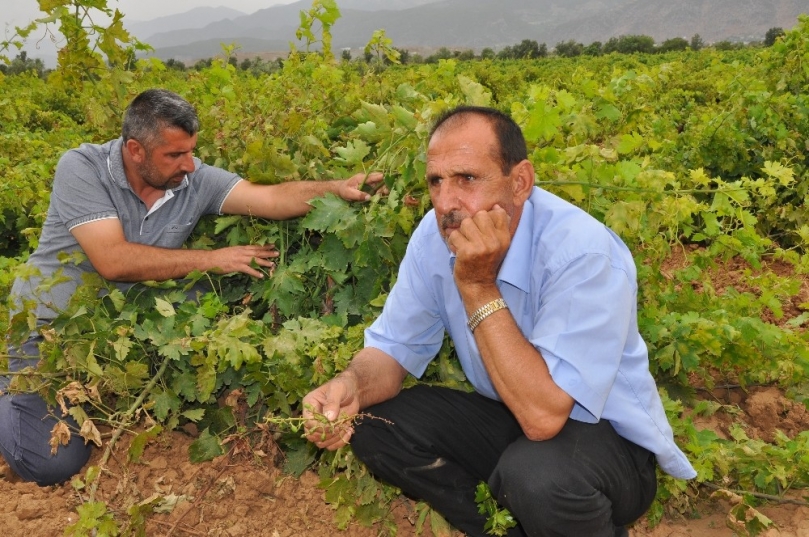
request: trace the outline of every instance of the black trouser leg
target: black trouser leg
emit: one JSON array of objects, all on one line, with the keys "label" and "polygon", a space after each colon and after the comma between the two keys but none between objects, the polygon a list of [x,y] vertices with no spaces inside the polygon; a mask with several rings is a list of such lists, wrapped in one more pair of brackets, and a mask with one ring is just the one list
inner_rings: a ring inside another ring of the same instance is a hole
[{"label": "black trouser leg", "polygon": [[608,421],[591,424],[569,420],[557,436],[546,442],[533,442],[522,436],[506,449],[489,481],[490,487],[500,503],[509,509],[520,522],[528,535],[557,537],[568,536],[613,537],[624,526],[638,519],[648,508],[655,496],[657,484],[654,458],[650,452],[620,437]]},{"label": "black trouser leg", "polygon": [[[519,425],[504,405],[474,393],[419,385],[403,391],[395,398],[364,410],[368,414],[384,419],[363,419],[356,427],[351,443],[354,452],[376,476],[402,489],[405,494],[426,501],[455,527],[470,536],[484,536],[485,516],[478,513],[475,495],[477,485],[488,480],[502,452],[521,432]],[[513,535],[522,535],[518,530]]]},{"label": "black trouser leg", "polygon": [[556,438],[536,443],[525,438],[518,424],[505,405],[478,395],[441,388],[416,386],[385,402],[367,409],[365,413],[385,419],[364,419],[356,428],[352,443],[355,454],[380,478],[400,488],[409,496],[425,500],[454,526],[472,536],[484,536],[485,516],[478,513],[474,498],[475,488],[480,481],[487,481],[499,502],[510,510],[521,524],[508,535],[557,536],[613,536],[620,527],[640,517],[654,498],[656,487],[654,459],[648,451],[620,438],[608,422],[586,424],[570,420]]}]

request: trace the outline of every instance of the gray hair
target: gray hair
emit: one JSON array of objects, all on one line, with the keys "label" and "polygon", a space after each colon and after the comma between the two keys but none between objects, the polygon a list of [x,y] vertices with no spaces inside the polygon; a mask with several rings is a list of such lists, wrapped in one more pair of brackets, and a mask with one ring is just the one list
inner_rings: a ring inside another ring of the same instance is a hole
[{"label": "gray hair", "polygon": [[159,141],[163,128],[180,128],[192,137],[199,129],[199,119],[193,106],[187,101],[175,93],[164,89],[149,89],[136,96],[127,108],[124,117],[122,129],[123,142],[133,139],[139,142],[149,150]]}]

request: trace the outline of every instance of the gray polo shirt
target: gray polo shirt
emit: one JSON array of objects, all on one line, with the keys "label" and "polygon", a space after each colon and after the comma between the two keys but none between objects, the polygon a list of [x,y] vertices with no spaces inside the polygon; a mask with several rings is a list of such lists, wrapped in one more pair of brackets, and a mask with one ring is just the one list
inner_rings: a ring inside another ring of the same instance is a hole
[{"label": "gray polo shirt", "polygon": [[[37,300],[36,316],[44,322],[53,319],[58,311],[64,309],[85,273],[96,272],[70,231],[77,226],[102,219],[119,219],[126,239],[131,242],[167,248],[181,248],[201,216],[209,214],[220,214],[225,198],[241,179],[236,174],[204,164],[195,158],[195,170],[185,178],[181,185],[169,191],[148,210],[143,202],[132,190],[125,176],[121,150],[123,141],[119,138],[102,145],[85,144],[64,154],[57,165],[49,207],[37,248],[26,264],[37,269],[41,277],[18,277],[12,287],[12,315],[20,310],[20,301]],[[40,282],[60,271],[64,281],[46,289],[38,289]],[[131,287],[130,283],[116,283],[122,290]]]}]

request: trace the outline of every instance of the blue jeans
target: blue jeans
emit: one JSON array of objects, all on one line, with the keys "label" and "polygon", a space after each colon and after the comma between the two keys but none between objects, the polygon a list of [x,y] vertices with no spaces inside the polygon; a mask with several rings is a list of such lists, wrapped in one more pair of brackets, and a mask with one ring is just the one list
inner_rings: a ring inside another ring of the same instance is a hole
[{"label": "blue jeans", "polygon": [[520,524],[509,532],[509,536],[531,536],[612,537],[626,534],[624,527],[639,518],[651,505],[657,489],[655,458],[649,451],[622,438],[607,421],[591,424],[569,420],[557,436],[547,441],[532,441],[526,438],[516,420],[505,405],[480,395],[439,387],[417,385],[382,403],[370,407],[363,412],[383,419],[363,418],[356,426],[351,442],[354,453],[378,477],[398,487],[408,496],[426,501],[455,527],[470,536],[484,537],[485,516],[478,512],[474,493],[479,482],[487,482],[495,498],[514,515]]},{"label": "blue jeans", "polygon": [[[35,393],[5,393],[10,381],[9,377],[0,375],[0,452],[13,471],[26,481],[31,481],[43,486],[64,482],[79,472],[89,459],[92,449],[77,432],[79,426],[71,416],[62,414],[58,408],[50,408],[42,397]],[[29,366],[35,367],[38,361],[38,345],[42,338],[37,336],[29,339],[19,349],[9,346],[9,371],[18,371]],[[52,429],[57,422],[56,415],[67,422],[72,432],[68,445],[59,445],[57,452],[52,455],[49,442]]]}]

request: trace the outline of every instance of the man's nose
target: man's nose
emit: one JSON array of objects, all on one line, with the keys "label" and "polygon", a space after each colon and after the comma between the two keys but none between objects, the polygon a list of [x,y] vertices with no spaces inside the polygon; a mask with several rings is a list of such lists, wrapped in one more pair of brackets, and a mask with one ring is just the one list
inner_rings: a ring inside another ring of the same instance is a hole
[{"label": "man's nose", "polygon": [[182,162],[181,168],[184,173],[190,173],[194,171],[195,167],[192,154],[188,152]]},{"label": "man's nose", "polygon": [[431,201],[435,209],[442,214],[447,214],[453,211],[461,208],[459,193],[457,189],[452,185],[450,181],[442,181],[439,186],[433,189]]}]

